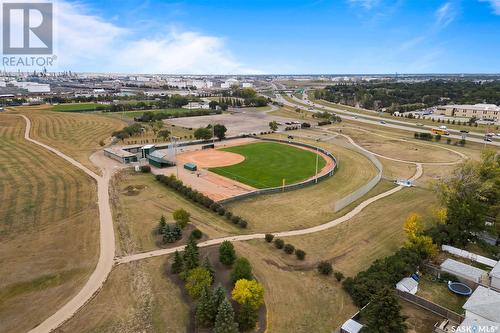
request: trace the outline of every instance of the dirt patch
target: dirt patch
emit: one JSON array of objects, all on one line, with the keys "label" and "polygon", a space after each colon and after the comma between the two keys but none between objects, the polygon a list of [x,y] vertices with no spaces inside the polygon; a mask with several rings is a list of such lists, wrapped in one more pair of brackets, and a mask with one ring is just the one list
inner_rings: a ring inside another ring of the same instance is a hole
[{"label": "dirt patch", "polygon": [[144,185],[130,185],[126,187],[125,187],[122,192],[124,195],[131,196],[135,196],[139,195],[142,190],[146,188],[146,186]]},{"label": "dirt patch", "polygon": [[178,155],[177,158],[178,163],[192,163],[196,164],[200,168],[205,168],[222,167],[229,166],[241,163],[245,160],[244,156],[234,153],[220,150],[212,149],[205,150],[195,151],[183,153]]}]

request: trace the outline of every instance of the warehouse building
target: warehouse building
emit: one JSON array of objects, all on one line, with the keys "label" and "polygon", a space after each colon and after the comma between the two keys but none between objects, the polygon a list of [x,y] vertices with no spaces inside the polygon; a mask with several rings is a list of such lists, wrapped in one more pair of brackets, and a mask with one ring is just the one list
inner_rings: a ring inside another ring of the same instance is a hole
[{"label": "warehouse building", "polygon": [[500,118],[500,107],[496,105],[492,104],[477,104],[473,105],[449,105],[441,106],[437,107],[436,112],[437,114],[444,115],[450,117],[457,117],[470,118],[474,117],[480,120],[493,121],[497,122]]}]

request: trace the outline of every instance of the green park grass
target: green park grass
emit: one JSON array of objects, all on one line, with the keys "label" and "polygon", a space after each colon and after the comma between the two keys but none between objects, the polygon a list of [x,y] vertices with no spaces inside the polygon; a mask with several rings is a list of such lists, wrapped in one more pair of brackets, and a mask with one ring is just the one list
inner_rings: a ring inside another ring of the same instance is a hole
[{"label": "green park grass", "polygon": [[[311,151],[298,148],[284,144],[265,142],[232,147],[222,149],[225,151],[239,154],[244,156],[245,160],[238,164],[226,167],[211,168],[209,170],[220,175],[233,179],[256,188],[262,188],[277,187],[283,185],[283,178],[286,184],[293,184],[315,175],[317,155]],[[323,158],[318,158],[318,170],[320,170],[327,164]]]},{"label": "green park grass", "polygon": [[53,111],[60,112],[74,112],[91,111],[95,111],[104,109],[105,107],[104,105],[96,103],[68,103],[66,104],[60,104],[52,106],[51,110]]}]

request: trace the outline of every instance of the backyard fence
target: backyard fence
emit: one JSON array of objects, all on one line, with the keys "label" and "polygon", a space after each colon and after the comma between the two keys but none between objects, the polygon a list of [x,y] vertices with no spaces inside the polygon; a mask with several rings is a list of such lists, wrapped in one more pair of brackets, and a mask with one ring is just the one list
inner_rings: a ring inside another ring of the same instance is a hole
[{"label": "backyard fence", "polygon": [[455,323],[460,324],[464,320],[464,316],[432,302],[416,295],[401,291],[396,289],[395,291],[397,296],[409,302],[419,306],[438,315],[451,321]]}]

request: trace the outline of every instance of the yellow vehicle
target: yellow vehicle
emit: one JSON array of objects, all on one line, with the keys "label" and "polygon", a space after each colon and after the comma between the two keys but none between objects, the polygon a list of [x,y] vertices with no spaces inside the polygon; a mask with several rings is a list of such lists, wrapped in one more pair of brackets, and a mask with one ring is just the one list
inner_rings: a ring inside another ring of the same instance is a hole
[{"label": "yellow vehicle", "polygon": [[437,134],[442,135],[450,135],[449,131],[448,131],[444,129],[433,129],[430,131],[434,134],[439,135]]}]

